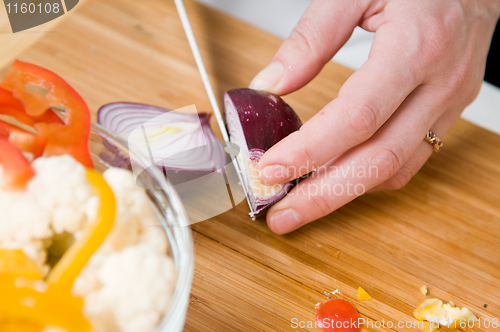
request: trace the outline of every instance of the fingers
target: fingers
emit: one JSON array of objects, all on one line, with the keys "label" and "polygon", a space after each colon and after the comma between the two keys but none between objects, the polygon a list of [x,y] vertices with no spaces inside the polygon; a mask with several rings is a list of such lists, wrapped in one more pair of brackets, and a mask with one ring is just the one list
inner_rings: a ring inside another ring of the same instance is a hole
[{"label": "fingers", "polygon": [[[267,151],[259,163],[260,179],[263,183],[270,184],[281,183],[306,174],[347,150],[367,140],[387,121],[402,102],[419,84],[423,78],[416,69],[408,65],[412,61],[399,51],[407,44],[406,36],[402,34],[395,34],[392,30],[381,27],[377,33],[379,39],[375,41],[370,59],[356,72],[351,76],[341,89],[338,97],[302,126],[300,130],[290,135]],[[273,168],[265,169],[269,166]]]},{"label": "fingers", "polygon": [[353,148],[319,168],[313,175],[296,186],[286,197],[271,208],[268,213],[267,219],[270,229],[279,234],[287,233],[309,222],[317,219],[337,209],[370,189],[379,185],[394,176],[410,159],[417,149],[422,146],[423,137],[440,116],[443,105],[427,94],[431,88],[421,87],[411,94],[386,124],[369,140]]},{"label": "fingers", "polygon": [[371,189],[367,192],[373,192],[387,190],[395,190],[400,189],[406,185],[417,172],[421,169],[433,152],[432,146],[426,141],[422,141],[419,146],[415,152],[407,162],[391,177],[382,183]]},{"label": "fingers", "polygon": [[289,93],[305,85],[310,81],[347,41],[363,15],[368,1],[322,0],[313,0],[290,35],[281,46],[270,65],[260,72],[250,84],[250,88],[267,91],[280,95]]},{"label": "fingers", "polygon": [[[424,165],[433,152],[432,146],[428,142],[423,141],[411,157],[396,173],[396,174],[384,182],[369,190],[368,192],[373,192],[387,190],[397,190],[403,188]],[[446,133],[451,126],[458,118],[461,112],[457,112],[449,111],[439,118],[434,126],[430,130],[438,136],[438,137],[443,138],[444,133]]]}]

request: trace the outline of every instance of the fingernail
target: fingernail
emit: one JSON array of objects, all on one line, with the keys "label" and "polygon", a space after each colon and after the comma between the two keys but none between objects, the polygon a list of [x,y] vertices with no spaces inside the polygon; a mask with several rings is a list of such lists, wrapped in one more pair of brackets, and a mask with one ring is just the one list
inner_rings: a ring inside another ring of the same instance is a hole
[{"label": "fingernail", "polygon": [[270,223],[270,227],[272,231],[278,234],[283,234],[288,233],[302,226],[302,219],[300,215],[296,211],[292,209],[281,210],[276,212],[271,216]]},{"label": "fingernail", "polygon": [[272,165],[264,167],[260,174],[260,180],[262,183],[270,185],[284,182],[290,178],[290,173],[288,168],[282,165]]},{"label": "fingernail", "polygon": [[250,84],[249,88],[257,90],[263,90],[271,92],[270,90],[277,85],[280,81],[285,72],[284,67],[279,61],[273,61],[265,68],[254,78]]}]

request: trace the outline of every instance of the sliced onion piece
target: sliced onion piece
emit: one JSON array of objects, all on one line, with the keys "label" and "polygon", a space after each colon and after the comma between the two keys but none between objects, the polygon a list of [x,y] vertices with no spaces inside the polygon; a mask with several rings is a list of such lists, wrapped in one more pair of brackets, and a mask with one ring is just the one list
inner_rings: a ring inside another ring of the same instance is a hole
[{"label": "sliced onion piece", "polygon": [[[103,105],[98,112],[98,122],[106,128],[121,137],[140,150],[145,156],[149,156],[156,165],[167,171],[186,171],[199,173],[200,176],[209,172],[217,171],[221,172],[226,164],[226,156],[224,148],[211,129],[209,124],[210,114],[203,113],[199,114],[192,114],[182,113],[148,105],[122,102]],[[142,143],[146,140],[147,144]]]},{"label": "sliced onion piece", "polygon": [[292,186],[292,182],[270,186],[262,184],[258,179],[257,164],[264,153],[275,144],[293,132],[298,130],[302,124],[300,119],[290,106],[283,101],[280,97],[269,93],[245,88],[227,91],[224,96],[225,112],[226,121],[231,141],[241,149],[237,158],[242,172],[244,185],[247,190],[255,215],[280,200],[288,193]]}]

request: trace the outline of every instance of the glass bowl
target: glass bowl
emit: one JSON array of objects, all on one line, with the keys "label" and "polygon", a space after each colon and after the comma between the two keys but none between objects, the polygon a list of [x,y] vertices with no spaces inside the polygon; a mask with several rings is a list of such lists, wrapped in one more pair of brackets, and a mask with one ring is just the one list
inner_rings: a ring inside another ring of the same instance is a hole
[{"label": "glass bowl", "polygon": [[174,189],[167,181],[163,173],[158,168],[149,166],[145,158],[122,140],[98,124],[93,122],[90,137],[89,146],[96,170],[102,172],[111,167],[119,167],[131,170],[131,159],[135,165],[144,169],[137,181],[142,188],[155,188],[146,190],[154,208],[159,221],[167,236],[170,248],[170,254],[174,261],[177,271],[177,281],[169,309],[165,314],[156,332],[179,332],[183,330],[188,304],[194,269],[193,258],[193,244],[187,216],[183,205],[178,195]]}]

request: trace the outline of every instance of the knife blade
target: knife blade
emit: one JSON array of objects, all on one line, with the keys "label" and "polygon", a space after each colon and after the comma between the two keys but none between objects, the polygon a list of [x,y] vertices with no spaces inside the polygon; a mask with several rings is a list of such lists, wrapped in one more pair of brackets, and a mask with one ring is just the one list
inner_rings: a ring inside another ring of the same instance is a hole
[{"label": "knife blade", "polygon": [[[182,0],[174,0],[178,13],[188,41],[207,93],[220,130],[227,147],[231,147],[229,136],[219,107],[201,56],[193,31]],[[251,202],[243,181],[241,169],[238,163],[238,159],[234,155],[234,166],[247,201],[250,211],[250,215],[253,219],[255,217],[255,213],[252,207]],[[230,184],[224,171],[223,174],[226,184]]]}]

